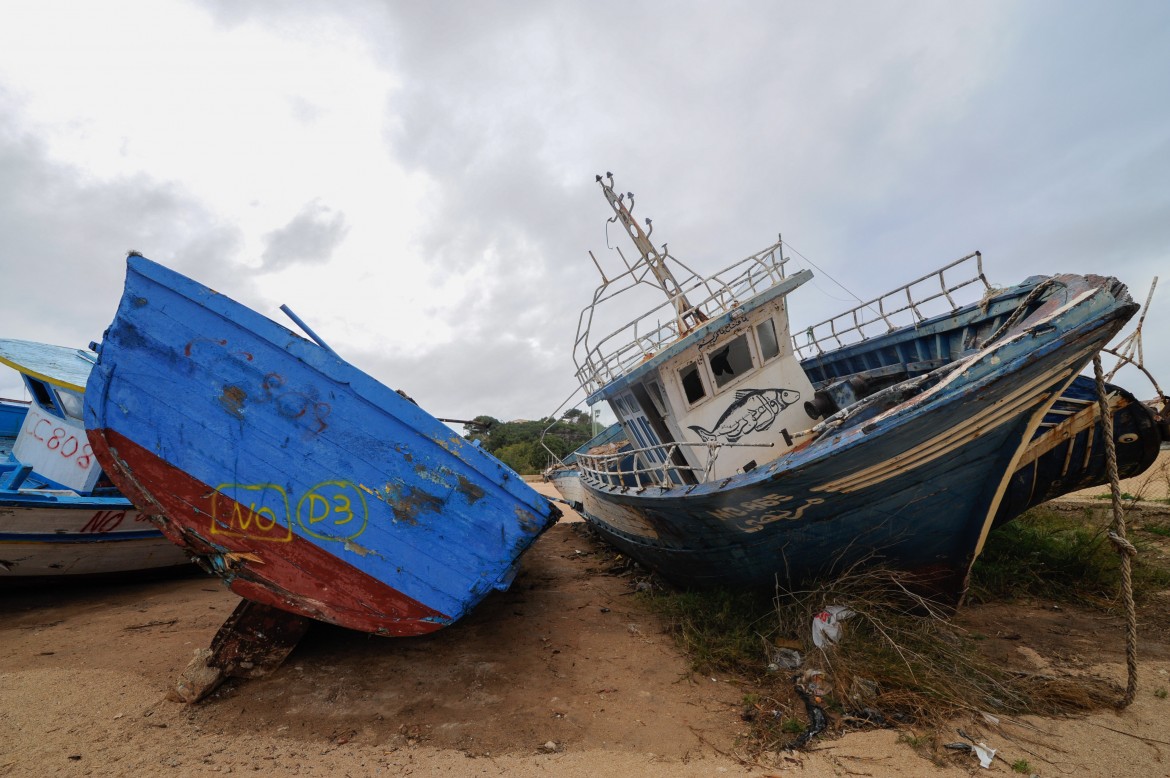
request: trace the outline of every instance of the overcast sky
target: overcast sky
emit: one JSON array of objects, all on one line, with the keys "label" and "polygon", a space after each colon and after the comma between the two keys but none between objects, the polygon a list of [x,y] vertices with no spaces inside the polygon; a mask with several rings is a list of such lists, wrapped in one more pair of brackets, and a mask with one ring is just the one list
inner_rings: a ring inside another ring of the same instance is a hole
[{"label": "overcast sky", "polygon": [[[33,0],[0,5],[0,336],[82,346],[100,338],[121,296],[125,251],[134,249],[287,324],[278,308],[285,302],[341,355],[438,416],[533,418],[553,413],[574,387],[571,348],[578,317],[598,279],[587,251],[606,261],[605,205],[593,176],[611,169],[676,256],[706,273],[769,244],[779,232],[823,271],[792,300],[794,329],[834,314],[847,296],[826,274],[866,299],[978,248],[992,282],[1009,286],[1030,275],[1066,272],[1116,274],[1141,302],[1155,274],[1163,278],[1145,329],[1146,362],[1166,389],[1170,375],[1170,2],[795,3],[477,2],[456,3],[179,1],[78,3]],[[0,396],[17,393],[10,375],[2,375]],[[1125,380],[1142,398],[1153,393],[1141,380]]]}]

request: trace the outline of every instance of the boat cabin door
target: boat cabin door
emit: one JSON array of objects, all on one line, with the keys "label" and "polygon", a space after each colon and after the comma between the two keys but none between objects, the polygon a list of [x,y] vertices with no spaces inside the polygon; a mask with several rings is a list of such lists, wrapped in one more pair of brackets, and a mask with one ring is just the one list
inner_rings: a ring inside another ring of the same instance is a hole
[{"label": "boat cabin door", "polygon": [[682,482],[679,472],[668,460],[668,446],[655,428],[666,430],[658,410],[654,409],[656,417],[652,422],[644,409],[651,401],[647,391],[640,385],[631,390],[617,395],[613,401],[614,408],[628,435],[636,448],[640,449],[637,455],[638,467],[657,471],[654,478],[661,479],[664,469],[669,479],[676,483]]}]

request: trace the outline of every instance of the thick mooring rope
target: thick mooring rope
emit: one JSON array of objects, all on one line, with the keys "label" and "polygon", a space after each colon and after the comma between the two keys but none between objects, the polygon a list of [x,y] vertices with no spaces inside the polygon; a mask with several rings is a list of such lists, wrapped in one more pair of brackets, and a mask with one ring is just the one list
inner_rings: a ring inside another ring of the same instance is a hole
[{"label": "thick mooring rope", "polygon": [[1097,394],[1105,443],[1106,465],[1110,481],[1113,516],[1113,524],[1108,536],[1119,552],[1121,572],[1121,591],[1125,607],[1126,623],[1126,645],[1127,685],[1125,695],[1116,705],[1121,708],[1128,707],[1135,698],[1137,686],[1137,628],[1132,579],[1132,559],[1138,551],[1126,538],[1126,526],[1121,504],[1121,496],[1113,430],[1113,419],[1109,410],[1101,359],[1098,353],[1093,360]]},{"label": "thick mooring rope", "polygon": [[1013,326],[1026,314],[1028,309],[1048,288],[1056,283],[1055,279],[1050,278],[1041,282],[1034,287],[1003,324],[989,337],[980,344],[978,348],[983,348],[998,339]]}]

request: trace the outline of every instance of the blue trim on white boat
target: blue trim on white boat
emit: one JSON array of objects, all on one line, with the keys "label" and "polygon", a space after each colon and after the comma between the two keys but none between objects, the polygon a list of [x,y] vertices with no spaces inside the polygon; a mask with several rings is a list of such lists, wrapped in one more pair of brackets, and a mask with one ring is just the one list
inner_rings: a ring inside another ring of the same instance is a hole
[{"label": "blue trim on white boat", "polygon": [[79,510],[128,510],[134,507],[130,501],[124,497],[98,497],[59,493],[41,494],[34,490],[20,490],[14,491],[0,490],[0,507],[44,508],[49,507],[56,509]]},{"label": "blue trim on white boat", "polygon": [[145,529],[137,532],[79,533],[20,533],[0,532],[0,544],[27,543],[46,543],[55,544],[96,543],[150,541],[157,542],[161,537],[156,530]]}]

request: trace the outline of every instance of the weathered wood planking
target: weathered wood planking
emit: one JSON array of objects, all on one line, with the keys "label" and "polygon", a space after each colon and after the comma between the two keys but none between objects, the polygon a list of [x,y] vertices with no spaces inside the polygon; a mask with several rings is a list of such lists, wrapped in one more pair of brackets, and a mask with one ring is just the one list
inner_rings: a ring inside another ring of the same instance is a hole
[{"label": "weathered wood planking", "polygon": [[410,401],[326,350],[232,300],[142,257],[129,257],[125,292],[87,387],[86,423],[93,446],[116,484],[157,518],[167,537],[204,557],[234,591],[252,600],[339,625],[380,634],[405,635],[431,632],[461,617],[491,590],[508,587],[519,556],[560,512],[498,460],[464,440]]}]

